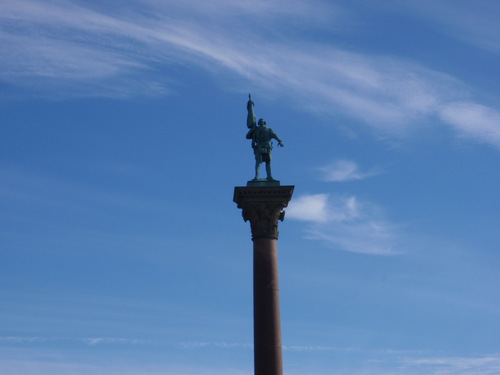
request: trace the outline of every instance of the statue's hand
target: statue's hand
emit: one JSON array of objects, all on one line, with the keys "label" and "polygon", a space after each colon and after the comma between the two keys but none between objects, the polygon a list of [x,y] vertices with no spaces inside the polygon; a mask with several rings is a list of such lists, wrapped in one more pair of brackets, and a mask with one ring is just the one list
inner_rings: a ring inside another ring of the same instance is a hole
[{"label": "statue's hand", "polygon": [[278,146],[283,147],[284,147],[284,145],[280,140],[278,143]]}]

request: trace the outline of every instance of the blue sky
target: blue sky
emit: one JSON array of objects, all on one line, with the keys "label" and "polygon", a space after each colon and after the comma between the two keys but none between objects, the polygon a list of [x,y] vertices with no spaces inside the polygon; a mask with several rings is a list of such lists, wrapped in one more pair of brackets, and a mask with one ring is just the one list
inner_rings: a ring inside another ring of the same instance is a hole
[{"label": "blue sky", "polygon": [[104,1],[0,0],[0,370],[1,374],[154,374],[253,374],[251,230],[232,201],[233,189],[253,177],[254,158],[246,134],[246,100],[252,92],[256,115],[264,118],[286,144],[273,152],[273,175],[284,184],[295,185],[294,197],[280,226],[279,257],[285,374],[321,375],[487,375],[500,373],[500,253],[499,189],[500,139],[500,7],[496,1],[281,1]]}]

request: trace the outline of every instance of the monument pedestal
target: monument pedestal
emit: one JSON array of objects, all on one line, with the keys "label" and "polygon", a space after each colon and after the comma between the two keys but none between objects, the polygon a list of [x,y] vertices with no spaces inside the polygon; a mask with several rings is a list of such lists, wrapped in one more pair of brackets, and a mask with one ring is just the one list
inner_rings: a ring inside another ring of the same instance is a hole
[{"label": "monument pedestal", "polygon": [[283,375],[282,356],[281,329],[279,294],[278,262],[277,258],[278,220],[284,221],[284,209],[292,197],[294,186],[248,186],[246,187],[235,187],[234,200],[242,211],[244,221],[250,221],[253,241],[253,257],[254,267],[253,271],[254,303],[254,367],[255,375]]}]

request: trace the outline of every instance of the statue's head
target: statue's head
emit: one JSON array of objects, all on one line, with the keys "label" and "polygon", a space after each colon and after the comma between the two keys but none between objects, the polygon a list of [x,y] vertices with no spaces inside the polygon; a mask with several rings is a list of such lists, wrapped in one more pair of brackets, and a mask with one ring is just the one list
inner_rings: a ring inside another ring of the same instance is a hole
[{"label": "statue's head", "polygon": [[261,118],[260,120],[259,118],[258,125],[262,126],[265,125],[266,125],[266,121],[265,120]]}]

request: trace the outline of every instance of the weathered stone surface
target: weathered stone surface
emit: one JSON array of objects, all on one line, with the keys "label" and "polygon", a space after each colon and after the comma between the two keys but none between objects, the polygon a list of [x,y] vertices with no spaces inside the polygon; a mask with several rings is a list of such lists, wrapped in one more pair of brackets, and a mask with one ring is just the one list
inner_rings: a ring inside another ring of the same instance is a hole
[{"label": "weathered stone surface", "polygon": [[234,200],[242,210],[242,214],[245,221],[250,221],[253,239],[265,237],[270,238],[278,238],[279,234],[278,227],[278,220],[284,221],[284,213],[283,209],[287,206],[293,194],[294,186],[268,186],[264,187],[235,187]]},{"label": "weathered stone surface", "polygon": [[251,225],[253,245],[253,261],[254,265],[253,276],[254,304],[254,375],[283,375],[281,331],[277,243],[278,235],[278,220],[284,221],[284,210],[292,196],[294,186],[272,186],[250,187],[235,187],[234,200],[243,211],[243,217],[245,221],[250,221]]}]

